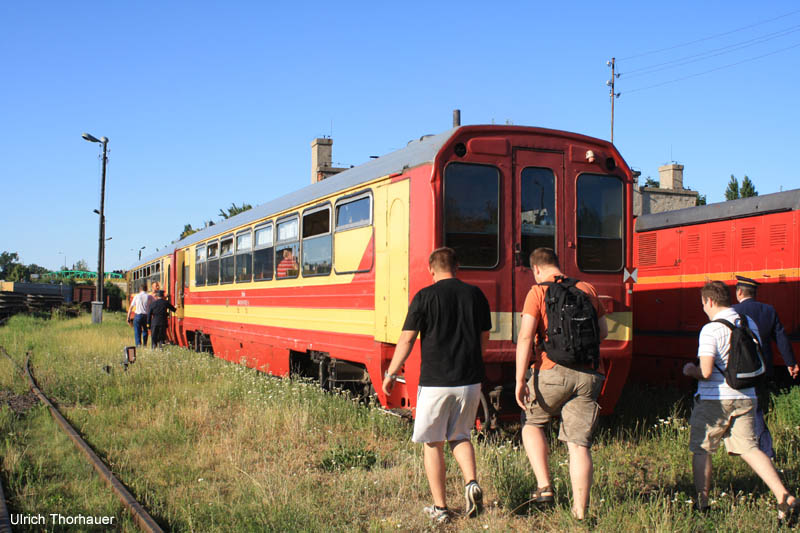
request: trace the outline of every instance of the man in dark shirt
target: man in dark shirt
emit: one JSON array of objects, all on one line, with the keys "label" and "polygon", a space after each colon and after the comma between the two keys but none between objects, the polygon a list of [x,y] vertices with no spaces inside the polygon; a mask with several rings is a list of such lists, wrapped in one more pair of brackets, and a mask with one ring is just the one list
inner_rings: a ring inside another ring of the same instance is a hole
[{"label": "man in dark shirt", "polygon": [[[768,381],[774,376],[773,357],[770,343],[774,340],[791,377],[796,379],[800,370],[794,356],[791,344],[773,306],[768,304],[756,301],[756,294],[759,283],[752,279],[737,275],[736,296],[738,303],[733,306],[734,310],[751,318],[757,325],[762,343],[762,348],[766,365],[766,373]],[[775,456],[771,435],[765,423],[764,415],[768,408],[769,393],[766,389],[760,388],[755,417],[755,429],[759,442],[759,448],[772,460]]]},{"label": "man in dark shirt", "polygon": [[168,310],[175,312],[176,308],[167,301],[163,290],[159,290],[157,293],[158,298],[151,303],[148,310],[147,321],[150,327],[151,335],[151,347],[154,348],[161,346],[166,340],[167,314]]},{"label": "man in dark shirt", "polygon": [[470,432],[476,418],[484,376],[483,353],[488,342],[491,319],[488,301],[479,288],[465,283],[456,278],[457,263],[455,253],[451,248],[439,248],[431,253],[429,260],[429,271],[435,283],[420,290],[412,300],[402,332],[383,382],[383,392],[390,395],[401,368],[410,354],[418,334],[421,334],[421,363],[415,422],[412,441],[423,443],[423,456],[425,469],[435,505],[423,509],[429,517],[439,523],[449,522],[452,515],[446,505],[444,441],[448,441],[465,480],[466,516],[476,517],[482,506],[482,491],[476,480],[476,467],[474,450],[470,441]]}]

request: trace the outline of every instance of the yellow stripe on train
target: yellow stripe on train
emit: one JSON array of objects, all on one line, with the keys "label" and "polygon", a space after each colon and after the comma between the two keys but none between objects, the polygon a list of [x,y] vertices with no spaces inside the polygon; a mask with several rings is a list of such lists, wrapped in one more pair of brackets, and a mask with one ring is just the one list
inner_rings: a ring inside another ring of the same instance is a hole
[{"label": "yellow stripe on train", "polygon": [[708,280],[715,281],[734,281],[736,275],[757,279],[763,278],[768,282],[772,280],[777,281],[782,279],[797,279],[800,275],[800,269],[796,268],[783,269],[758,270],[731,272],[721,272],[656,276],[651,276],[644,272],[640,268],[638,279],[636,285],[687,283],[703,283]]}]

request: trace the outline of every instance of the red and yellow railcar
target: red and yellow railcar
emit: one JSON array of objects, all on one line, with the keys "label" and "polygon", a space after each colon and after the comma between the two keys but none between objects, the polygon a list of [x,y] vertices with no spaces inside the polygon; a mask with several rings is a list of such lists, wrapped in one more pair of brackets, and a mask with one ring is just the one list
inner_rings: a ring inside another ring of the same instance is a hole
[{"label": "red and yellow railcar", "polygon": [[[796,354],[800,352],[800,226],[800,189],[661,213],[639,216],[635,224],[634,252],[638,269],[638,280],[634,288],[635,331],[633,376],[647,381],[684,382],[681,370],[684,363],[696,357],[698,331],[708,320],[701,308],[699,288],[708,280],[721,280],[734,287],[736,275],[742,275],[759,281],[758,299],[774,306],[792,342]],[[784,365],[777,351],[773,349],[776,366]]]},{"label": "red and yellow railcar", "polygon": [[418,382],[419,346],[415,347],[400,382],[388,399],[379,388],[401,330],[411,296],[432,282],[427,271],[427,256],[435,247],[455,247],[461,263],[459,277],[482,288],[491,305],[493,325],[486,361],[483,417],[492,419],[518,411],[513,399],[515,344],[524,297],[534,282],[527,255],[538,245],[556,248],[566,274],[594,283],[608,312],[610,334],[600,351],[608,375],[600,404],[610,413],[626,380],[631,357],[631,283],[623,281],[623,271],[632,266],[632,174],[615,148],[607,142],[563,131],[511,126],[466,126],[410,142],[407,147],[348,170],[207,228],[175,244],[165,255],[140,262],[133,271],[162,260],[170,299],[178,309],[170,326],[170,335],[179,345],[212,350],[217,356],[277,375],[299,373],[314,376],[324,386],[346,386],[365,393],[376,393],[384,407],[414,409]]}]

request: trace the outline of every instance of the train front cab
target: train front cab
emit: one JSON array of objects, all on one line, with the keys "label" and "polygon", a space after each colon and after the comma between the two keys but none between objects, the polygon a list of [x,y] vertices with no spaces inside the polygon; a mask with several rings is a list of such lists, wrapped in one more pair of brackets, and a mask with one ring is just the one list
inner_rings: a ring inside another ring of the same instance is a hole
[{"label": "train front cab", "polygon": [[[431,283],[423,259],[434,246],[453,246],[460,260],[460,278],[483,289],[493,312],[493,328],[485,360],[487,377],[484,392],[492,411],[513,416],[517,410],[514,398],[515,348],[525,298],[534,281],[528,258],[533,249],[545,246],[555,248],[565,275],[593,283],[607,312],[609,335],[601,347],[602,364],[607,377],[600,401],[603,413],[611,413],[627,378],[631,355],[631,310],[630,283],[623,283],[623,270],[632,266],[631,244],[632,178],[623,161],[612,145],[582,136],[531,128],[463,127],[442,149],[435,164],[432,183],[412,182],[411,233],[410,255],[421,259],[410,263],[410,294]],[[418,216],[425,186],[435,199],[434,227],[440,229],[431,245],[416,237],[425,235],[426,216]]]}]

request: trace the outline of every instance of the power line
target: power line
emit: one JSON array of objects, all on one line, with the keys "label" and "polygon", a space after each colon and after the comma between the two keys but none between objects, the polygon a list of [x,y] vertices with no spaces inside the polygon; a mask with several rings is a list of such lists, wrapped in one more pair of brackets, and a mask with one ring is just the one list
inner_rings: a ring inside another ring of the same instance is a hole
[{"label": "power line", "polygon": [[618,59],[624,61],[679,48],[702,42],[734,33],[781,19],[795,14],[800,13],[800,10],[796,10],[791,12],[766,20],[738,28],[725,32],[687,42],[659,49],[645,52]]},{"label": "power line", "polygon": [[700,61],[740,50],[748,47],[753,46],[800,31],[800,25],[796,25],[773,33],[707,51],[644,67],[622,73],[627,78],[647,75],[664,70]]},{"label": "power line", "polygon": [[690,75],[685,76],[653,85],[632,89],[625,92],[627,94],[638,92],[685,80],[713,72],[721,70],[766,57],[794,48],[800,47],[800,43],[797,43],[790,46],[757,56],[733,63]]}]

